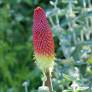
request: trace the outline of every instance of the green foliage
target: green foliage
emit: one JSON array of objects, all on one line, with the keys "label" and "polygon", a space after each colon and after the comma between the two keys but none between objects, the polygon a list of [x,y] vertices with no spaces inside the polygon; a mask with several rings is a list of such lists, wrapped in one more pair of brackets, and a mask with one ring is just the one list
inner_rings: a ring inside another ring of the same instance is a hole
[{"label": "green foliage", "polygon": [[0,92],[26,92],[26,88],[28,88],[29,92],[36,92],[39,86],[41,86],[41,73],[39,69],[37,67],[35,63],[33,55],[32,34],[33,12],[35,8],[35,7],[39,6],[43,7],[46,11],[47,17],[51,26],[52,29],[55,42],[55,48],[56,56],[55,67],[53,73],[53,83],[54,91],[57,92],[91,92],[92,90],[92,11],[91,7],[92,3],[92,0],[53,0],[55,1],[51,0],[49,3],[49,0],[0,0]]}]

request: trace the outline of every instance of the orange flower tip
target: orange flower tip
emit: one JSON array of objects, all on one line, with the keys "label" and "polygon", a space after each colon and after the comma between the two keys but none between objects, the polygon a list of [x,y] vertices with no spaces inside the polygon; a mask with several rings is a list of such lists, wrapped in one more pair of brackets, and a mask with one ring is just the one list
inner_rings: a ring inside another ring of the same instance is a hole
[{"label": "orange flower tip", "polygon": [[37,14],[43,13],[44,12],[43,8],[42,8],[38,6],[35,10],[34,8],[34,13]]},{"label": "orange flower tip", "polygon": [[37,11],[41,10],[43,9],[39,6],[34,10]]}]

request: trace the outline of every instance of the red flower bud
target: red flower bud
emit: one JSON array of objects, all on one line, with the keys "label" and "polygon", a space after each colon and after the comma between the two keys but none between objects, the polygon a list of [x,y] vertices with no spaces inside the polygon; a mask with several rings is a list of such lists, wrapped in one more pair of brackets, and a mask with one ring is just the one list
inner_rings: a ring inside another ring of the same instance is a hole
[{"label": "red flower bud", "polygon": [[46,18],[46,16],[45,12],[41,7],[37,7],[34,11],[34,15],[33,26],[32,30],[33,34],[33,38],[34,52],[35,56],[38,66],[40,66],[41,69],[46,69],[53,65],[54,59],[55,59],[54,50],[54,43],[51,29]]}]

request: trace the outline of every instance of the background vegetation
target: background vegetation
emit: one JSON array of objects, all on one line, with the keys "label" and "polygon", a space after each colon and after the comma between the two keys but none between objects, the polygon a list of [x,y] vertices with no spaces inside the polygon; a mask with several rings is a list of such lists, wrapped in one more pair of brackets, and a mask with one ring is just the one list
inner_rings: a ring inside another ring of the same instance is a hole
[{"label": "background vegetation", "polygon": [[26,87],[28,88],[28,92],[36,92],[37,88],[41,85],[41,73],[37,66],[35,64],[33,59],[33,55],[32,34],[33,12],[37,6],[40,6],[44,8],[46,12],[47,16],[47,17],[52,28],[54,38],[55,42],[55,49],[57,61],[56,59],[55,64],[55,68],[53,74],[53,84],[55,92],[92,92],[92,0],[50,0],[0,0],[0,92],[27,92]]}]

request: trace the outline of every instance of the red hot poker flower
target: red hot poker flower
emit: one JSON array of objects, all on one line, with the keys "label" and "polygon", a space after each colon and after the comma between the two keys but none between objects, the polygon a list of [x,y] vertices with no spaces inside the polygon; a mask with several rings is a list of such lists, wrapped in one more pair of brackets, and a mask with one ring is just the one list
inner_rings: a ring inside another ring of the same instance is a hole
[{"label": "red hot poker flower", "polygon": [[46,16],[45,12],[41,7],[37,7],[34,11],[34,15],[33,26],[32,30],[33,32],[33,37],[34,51],[35,57],[37,64],[42,71],[47,71],[48,69],[53,67],[54,59],[55,59],[54,48],[54,43],[51,29],[46,18]]}]

